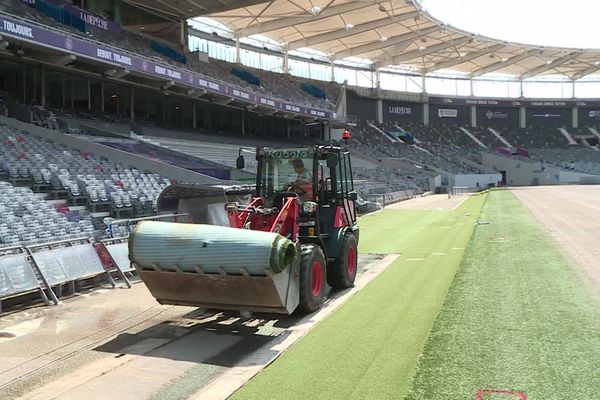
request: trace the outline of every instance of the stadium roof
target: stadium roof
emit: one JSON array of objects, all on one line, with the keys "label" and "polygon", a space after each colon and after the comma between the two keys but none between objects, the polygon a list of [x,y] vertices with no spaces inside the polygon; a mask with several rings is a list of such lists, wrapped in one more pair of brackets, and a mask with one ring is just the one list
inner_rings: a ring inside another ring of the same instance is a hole
[{"label": "stadium roof", "polygon": [[129,3],[146,9],[153,12],[158,12],[167,16],[179,19],[187,19],[210,13],[222,12],[244,6],[245,7],[265,2],[265,0],[125,0]]},{"label": "stadium roof", "polygon": [[446,25],[425,12],[416,2],[409,0],[326,0],[320,2],[313,0],[273,0],[224,11],[204,14],[227,26],[241,38],[258,34],[265,35],[292,50],[308,48],[325,53],[333,60],[356,57],[370,60],[377,67],[408,65],[425,73],[450,69],[466,73],[473,78],[489,73],[506,73],[524,79],[546,74],[561,74],[575,80],[600,70],[600,50],[533,46],[483,37]]}]

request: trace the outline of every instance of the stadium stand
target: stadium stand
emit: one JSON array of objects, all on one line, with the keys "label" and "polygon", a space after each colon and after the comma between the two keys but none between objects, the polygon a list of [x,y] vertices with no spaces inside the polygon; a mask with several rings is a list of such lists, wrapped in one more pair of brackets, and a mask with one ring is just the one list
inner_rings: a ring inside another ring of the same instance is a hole
[{"label": "stadium stand", "polygon": [[462,160],[468,155],[465,151],[454,145],[436,128],[419,124],[407,124],[406,129],[391,123],[387,125],[388,129],[396,128],[414,133],[416,142],[413,146],[394,139],[383,133],[384,125],[381,130],[372,123],[359,123],[354,138],[363,145],[357,149],[377,159],[388,158],[395,158],[407,161],[412,164],[424,169],[433,171],[437,170],[452,173],[468,173],[477,172],[477,170]]},{"label": "stadium stand", "polygon": [[[409,189],[418,189],[421,193],[428,185],[427,176],[422,176],[418,179],[409,174],[404,174],[393,168],[387,167],[380,160],[368,155],[370,149],[358,146],[353,163],[353,171],[358,177],[357,189],[362,194],[371,194],[376,188],[378,193]],[[235,139],[204,135],[204,140],[198,140],[149,136],[145,136],[145,140],[195,157],[235,168],[235,162],[241,147],[249,154],[253,153],[256,146],[266,145],[265,140],[252,140],[246,139],[235,144]],[[256,162],[248,157],[245,167],[246,172],[256,172]],[[278,146],[289,146],[289,143],[268,142],[267,145]],[[418,168],[407,166],[403,170],[413,170],[418,175]],[[371,155],[380,156],[378,152],[371,151]],[[359,148],[366,152],[361,152]]]},{"label": "stadium stand", "polygon": [[[241,86],[247,89],[270,95],[279,99],[322,108],[332,109],[340,90],[337,84],[311,81],[310,85],[318,91],[328,94],[323,98],[318,98],[304,91],[301,86],[306,80],[301,81],[290,75],[281,74],[242,66],[211,58],[209,62],[201,61],[192,57],[189,59],[179,52],[171,48],[168,44],[159,42],[140,33],[124,28],[117,35],[89,24],[85,25],[85,32],[60,22],[39,11],[38,8],[27,6],[19,0],[8,0],[0,3],[0,12],[4,12],[11,16],[37,22],[45,26],[68,32],[73,35],[116,47],[126,53],[131,52],[145,56],[151,59],[186,68],[220,80],[224,80]],[[247,77],[252,83],[245,79],[240,78],[239,75]],[[35,4],[45,4],[41,1]]]},{"label": "stadium stand", "polygon": [[476,138],[487,147],[492,150],[505,145],[502,141],[491,132],[484,127],[474,128],[476,127],[464,127],[468,131]]},{"label": "stadium stand", "polygon": [[[12,185],[23,185],[32,187],[35,191],[47,193],[51,199],[62,199],[72,206],[85,206],[94,211],[108,212],[117,217],[150,215],[154,213],[158,194],[172,182],[155,174],[144,173],[119,163],[114,164],[105,159],[97,157],[87,152],[68,148],[5,126],[0,126],[0,139],[3,143],[0,164],[1,171]],[[42,202],[35,201],[39,196],[26,196],[31,202],[34,212]],[[24,212],[23,207],[27,209],[28,202],[17,209],[17,214]],[[81,221],[74,216],[74,222]]]},{"label": "stadium stand", "polygon": [[526,158],[522,157],[525,160],[531,160],[560,168],[564,170],[576,171],[596,175],[600,175],[600,153],[596,148],[582,147],[568,148],[570,149],[554,148],[547,148],[531,149],[530,156]]},{"label": "stadium stand", "polygon": [[[202,159],[210,161],[233,168],[235,168],[235,161],[239,154],[240,149],[239,145],[221,142],[212,142],[200,140],[190,140],[174,138],[156,137],[147,136],[145,139],[164,147]],[[245,170],[249,172],[256,172],[257,165],[255,160],[249,159],[245,162]],[[245,146],[249,152],[254,152],[255,146]]]},{"label": "stadium stand", "polygon": [[527,128],[506,128],[498,129],[502,136],[514,146],[517,146],[527,148],[566,148],[569,144],[567,140],[560,132],[558,128],[538,127],[531,126]]}]

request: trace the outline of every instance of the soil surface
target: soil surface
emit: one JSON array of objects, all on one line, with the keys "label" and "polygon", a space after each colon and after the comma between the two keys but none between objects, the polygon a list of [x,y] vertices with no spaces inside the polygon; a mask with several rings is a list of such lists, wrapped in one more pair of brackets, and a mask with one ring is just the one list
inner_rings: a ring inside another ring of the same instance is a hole
[{"label": "soil surface", "polygon": [[600,291],[600,247],[597,242],[600,235],[600,186],[593,186],[552,186],[513,188],[513,192],[547,229],[550,233],[563,248],[577,263],[585,276],[596,289]]}]

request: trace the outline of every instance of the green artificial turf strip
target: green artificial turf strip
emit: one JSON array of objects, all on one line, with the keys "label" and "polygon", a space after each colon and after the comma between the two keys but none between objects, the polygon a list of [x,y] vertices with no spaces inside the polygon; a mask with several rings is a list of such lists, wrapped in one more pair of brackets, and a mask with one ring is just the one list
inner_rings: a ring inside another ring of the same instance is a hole
[{"label": "green artificial turf strip", "polygon": [[403,253],[400,258],[332,315],[322,322],[232,397],[234,399],[341,399],[401,399],[409,387],[419,355],[457,269],[486,195],[472,197],[452,212],[425,211],[421,212],[391,210],[361,219],[360,251],[376,253]]},{"label": "green artificial turf strip", "polygon": [[[546,233],[540,224],[509,190],[491,192],[481,214],[482,220],[490,221],[490,225],[478,225],[440,314],[436,320],[419,365],[410,394],[405,397],[410,400],[461,399],[475,399],[477,390],[488,389],[514,390],[525,393],[529,399],[557,400],[574,399],[600,399],[600,301],[572,262]],[[500,398],[509,400],[518,398],[500,394],[487,396],[484,400]]]}]

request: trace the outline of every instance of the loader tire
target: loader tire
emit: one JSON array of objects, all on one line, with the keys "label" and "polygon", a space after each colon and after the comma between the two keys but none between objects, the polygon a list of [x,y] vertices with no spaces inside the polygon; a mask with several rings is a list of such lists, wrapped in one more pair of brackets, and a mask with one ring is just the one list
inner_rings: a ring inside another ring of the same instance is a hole
[{"label": "loader tire", "polygon": [[344,236],[340,255],[335,262],[330,265],[328,269],[328,282],[331,287],[335,289],[346,289],[354,286],[356,276],[358,267],[357,242],[355,235],[348,231]]},{"label": "loader tire", "polygon": [[326,288],[326,262],[323,252],[319,246],[310,244],[306,244],[301,246],[300,273],[300,279],[299,283],[300,289],[300,297],[298,311],[302,313],[312,312],[320,308],[323,304],[325,298]]}]

